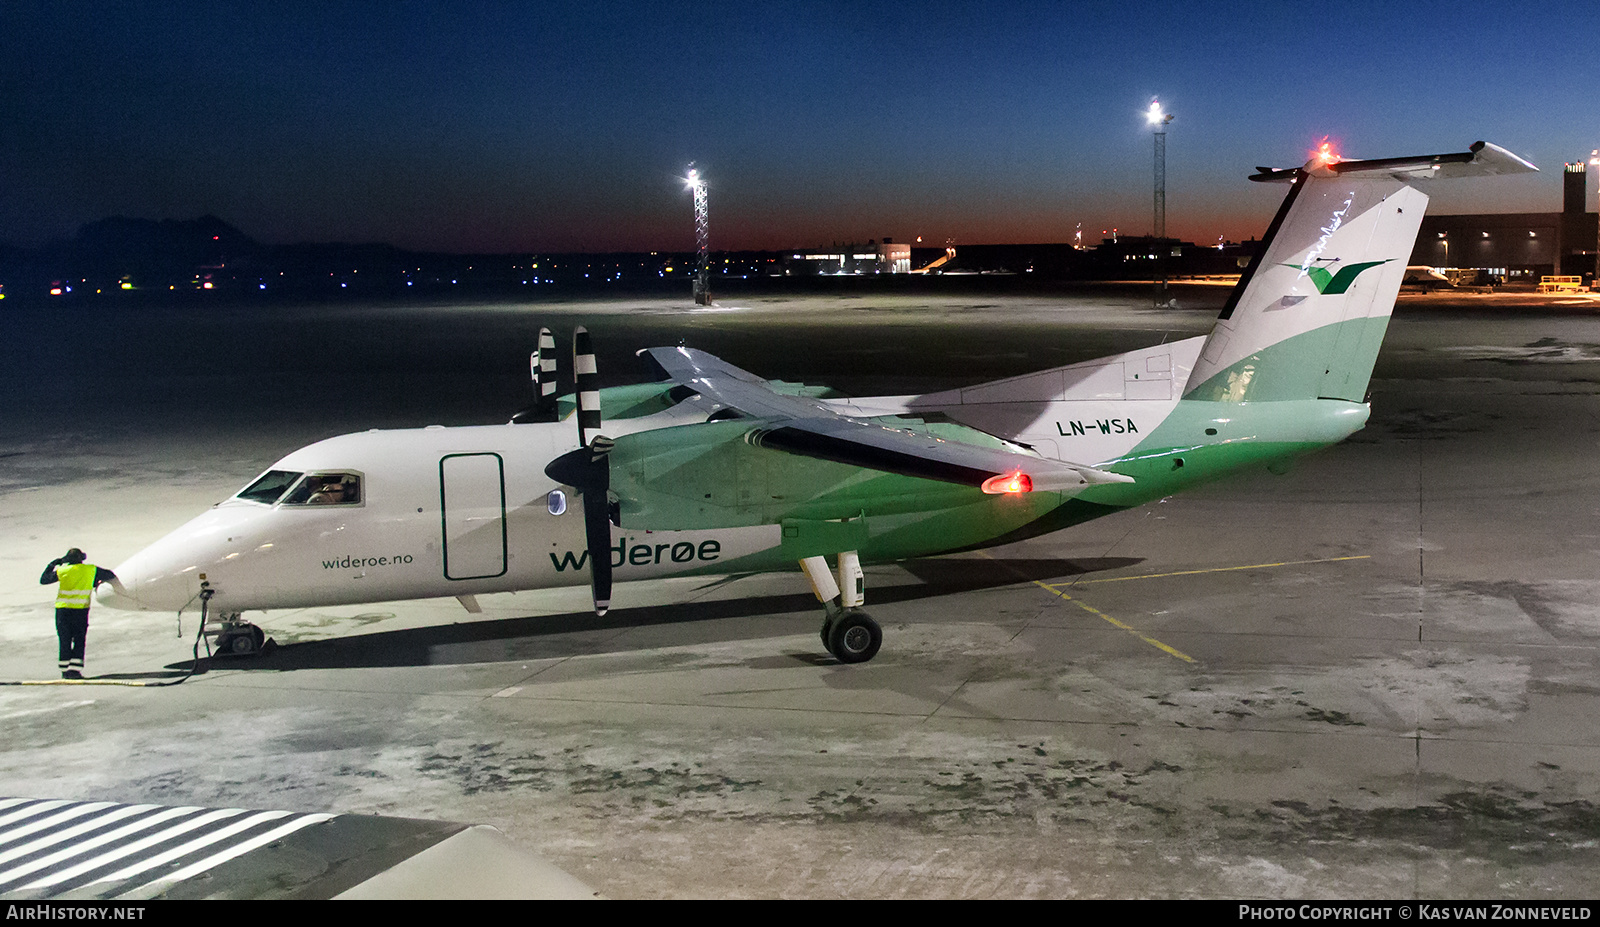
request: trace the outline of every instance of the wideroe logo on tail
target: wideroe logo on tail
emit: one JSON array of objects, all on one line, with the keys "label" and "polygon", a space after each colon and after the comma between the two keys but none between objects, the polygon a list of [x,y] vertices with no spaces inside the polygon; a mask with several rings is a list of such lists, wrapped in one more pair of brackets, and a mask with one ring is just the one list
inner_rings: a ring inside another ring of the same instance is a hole
[{"label": "wideroe logo on tail", "polygon": [[[1290,264],[1283,264],[1279,266],[1295,267],[1308,277],[1321,295],[1337,295],[1345,293],[1361,273],[1368,269],[1393,261],[1393,257],[1381,260],[1356,263],[1339,268],[1336,273],[1331,273],[1326,267]],[[1336,263],[1339,259],[1335,258],[1330,261]]]}]

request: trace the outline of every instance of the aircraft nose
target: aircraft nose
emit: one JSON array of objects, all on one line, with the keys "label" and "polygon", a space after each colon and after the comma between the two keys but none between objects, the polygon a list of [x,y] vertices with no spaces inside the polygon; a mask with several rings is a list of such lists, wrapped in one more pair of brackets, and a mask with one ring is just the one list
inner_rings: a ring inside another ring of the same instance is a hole
[{"label": "aircraft nose", "polygon": [[140,610],[131,592],[122,581],[119,573],[116,585],[103,585],[95,590],[95,599],[99,604],[121,610]]},{"label": "aircraft nose", "polygon": [[181,611],[196,606],[201,586],[201,575],[225,562],[230,541],[247,527],[258,513],[254,510],[223,504],[202,514],[114,568],[119,584],[103,584],[97,591],[97,600],[111,608],[148,611]]},{"label": "aircraft nose", "polygon": [[199,591],[198,572],[193,568],[186,569],[161,549],[164,545],[156,544],[114,568],[116,582],[101,585],[96,592],[96,599],[101,604],[115,609],[145,611],[179,611],[186,607]]}]

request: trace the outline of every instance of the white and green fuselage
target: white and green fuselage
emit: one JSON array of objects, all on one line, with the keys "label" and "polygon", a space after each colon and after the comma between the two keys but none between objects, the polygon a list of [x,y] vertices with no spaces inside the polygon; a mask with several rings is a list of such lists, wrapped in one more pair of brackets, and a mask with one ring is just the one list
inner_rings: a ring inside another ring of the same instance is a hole
[{"label": "white and green fuselage", "polygon": [[[1142,504],[1242,469],[1270,465],[1341,441],[1366,424],[1368,383],[1427,202],[1416,181],[1533,169],[1514,155],[1481,143],[1460,155],[1319,164],[1257,176],[1291,185],[1258,256],[1235,289],[1211,334],[1013,378],[920,396],[823,399],[824,391],[760,380],[710,357],[684,352],[674,382],[599,391],[610,447],[598,452],[614,514],[608,552],[616,579],[796,569],[798,561],[851,551],[867,564],[982,548],[1033,537]],[[204,577],[224,612],[499,592],[587,584],[593,540],[585,541],[581,491],[548,475],[547,465],[580,449],[570,421],[533,424],[381,431],[342,436],[297,450],[267,471],[284,492],[265,496],[258,481],[116,568],[124,587],[101,598],[114,606],[167,610],[192,606]],[[296,484],[343,477],[360,498],[335,505],[306,504]],[[1008,469],[1025,478],[1019,485],[1001,479]]]}]

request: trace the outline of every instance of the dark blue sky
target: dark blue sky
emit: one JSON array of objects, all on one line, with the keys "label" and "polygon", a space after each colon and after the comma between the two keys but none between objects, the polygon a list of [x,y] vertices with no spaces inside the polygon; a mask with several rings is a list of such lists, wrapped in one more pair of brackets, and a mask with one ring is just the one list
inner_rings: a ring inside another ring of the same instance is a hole
[{"label": "dark blue sky", "polygon": [[1140,113],[1155,94],[1177,115],[1168,134],[1168,232],[1200,242],[1262,232],[1282,189],[1244,182],[1253,165],[1295,165],[1323,135],[1357,158],[1459,150],[1482,137],[1538,163],[1543,175],[1438,188],[1434,211],[1551,211],[1559,208],[1561,164],[1600,147],[1600,17],[1574,3],[1240,3],[469,3],[55,3],[7,0],[0,20],[0,240],[33,244],[109,214],[182,219],[212,212],[262,241],[385,241],[417,249],[467,251],[692,249],[691,202],[678,177],[696,159],[710,181],[713,248],[776,248],[873,238],[972,242],[1068,241],[1080,221],[1088,242],[1113,225],[1132,235],[1151,231],[1152,139]]}]

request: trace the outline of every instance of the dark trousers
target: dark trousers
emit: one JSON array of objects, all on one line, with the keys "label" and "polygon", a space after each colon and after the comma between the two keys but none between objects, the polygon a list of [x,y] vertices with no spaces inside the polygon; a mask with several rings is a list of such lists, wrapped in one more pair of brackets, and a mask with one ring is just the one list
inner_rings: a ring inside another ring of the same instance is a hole
[{"label": "dark trousers", "polygon": [[85,649],[89,610],[85,608],[56,608],[55,613],[59,644],[59,667],[61,671],[75,670],[81,672],[84,666]]}]

